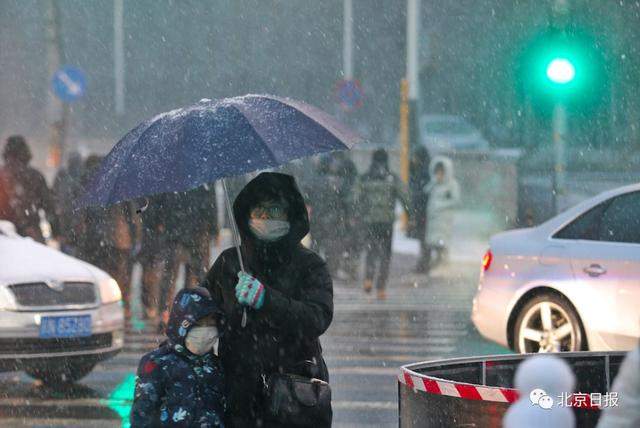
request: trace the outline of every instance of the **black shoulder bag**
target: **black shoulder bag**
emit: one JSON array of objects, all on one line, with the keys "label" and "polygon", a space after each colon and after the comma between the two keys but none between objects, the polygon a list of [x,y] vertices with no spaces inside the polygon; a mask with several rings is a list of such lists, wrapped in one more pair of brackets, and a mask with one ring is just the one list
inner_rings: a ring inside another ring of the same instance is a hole
[{"label": "black shoulder bag", "polygon": [[[268,376],[263,376],[266,416],[269,421],[274,422],[283,427],[330,427],[332,419],[331,398],[331,390],[328,382],[312,377],[308,377],[296,374],[284,373],[275,373]],[[317,366],[317,362],[309,360],[300,364]]]}]

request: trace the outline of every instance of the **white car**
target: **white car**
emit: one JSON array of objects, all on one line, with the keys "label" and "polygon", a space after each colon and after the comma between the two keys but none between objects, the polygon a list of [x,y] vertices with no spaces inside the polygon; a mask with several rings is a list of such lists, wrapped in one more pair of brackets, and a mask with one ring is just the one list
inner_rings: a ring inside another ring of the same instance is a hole
[{"label": "white car", "polygon": [[0,220],[0,371],[23,370],[30,375],[50,384],[73,382],[88,374],[98,362],[114,355],[122,349],[124,338],[124,318],[120,290],[116,281],[100,269],[27,238],[17,235],[11,223]]},{"label": "white car", "polygon": [[460,116],[446,115],[423,115],[420,122],[423,143],[432,155],[454,151],[471,151],[484,150],[488,149],[489,145],[480,132]]},{"label": "white car", "polygon": [[521,353],[589,350],[593,351],[628,350],[638,345],[640,334],[640,183],[603,193],[574,207],[536,227],[505,232],[495,235],[490,241],[490,249],[485,255],[477,293],[473,302],[472,319],[479,332],[487,338]]}]

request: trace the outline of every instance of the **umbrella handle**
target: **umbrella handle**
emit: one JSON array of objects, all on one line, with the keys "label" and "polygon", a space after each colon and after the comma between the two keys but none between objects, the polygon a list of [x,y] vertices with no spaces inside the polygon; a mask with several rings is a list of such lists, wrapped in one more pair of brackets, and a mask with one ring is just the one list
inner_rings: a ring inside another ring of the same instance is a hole
[{"label": "umbrella handle", "polygon": [[[240,266],[241,271],[245,272],[243,260],[240,247],[240,238],[239,233],[235,219],[233,213],[228,190],[226,182],[226,179],[222,179],[222,184],[225,197],[225,204],[227,208],[228,218],[232,229],[232,233],[234,245],[236,249]],[[247,312],[246,307],[243,310],[241,325],[244,328],[247,322]]]}]

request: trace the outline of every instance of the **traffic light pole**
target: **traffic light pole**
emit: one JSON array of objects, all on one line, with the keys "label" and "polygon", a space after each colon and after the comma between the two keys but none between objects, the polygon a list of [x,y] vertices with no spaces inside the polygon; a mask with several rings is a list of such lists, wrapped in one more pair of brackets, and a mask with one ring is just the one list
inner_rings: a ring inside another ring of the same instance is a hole
[{"label": "traffic light pole", "polygon": [[[562,101],[556,101],[553,112],[552,120],[553,124],[554,165],[553,182],[553,207],[555,214],[559,213],[560,207],[560,200],[565,194],[566,146],[566,141],[568,129],[567,122],[567,112],[566,107]],[[557,29],[564,29],[567,25],[570,14],[570,0],[554,0],[552,3],[552,21]],[[561,66],[565,63],[557,63]],[[573,74],[570,78],[573,79]]]},{"label": "traffic light pole", "polygon": [[560,101],[554,106],[553,115],[553,136],[554,158],[553,191],[553,209],[556,214],[560,211],[560,198],[565,195],[566,146],[567,128],[567,113],[566,108]]}]

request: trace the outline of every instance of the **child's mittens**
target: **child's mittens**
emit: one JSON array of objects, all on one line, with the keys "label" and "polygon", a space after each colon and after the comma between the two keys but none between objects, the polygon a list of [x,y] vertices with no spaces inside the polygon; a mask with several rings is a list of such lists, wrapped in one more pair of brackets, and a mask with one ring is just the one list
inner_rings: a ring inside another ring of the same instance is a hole
[{"label": "child's mittens", "polygon": [[251,307],[255,309],[260,309],[264,303],[265,293],[265,287],[259,280],[244,272],[239,272],[238,275],[239,280],[238,281],[235,288],[237,301],[242,305]]}]

